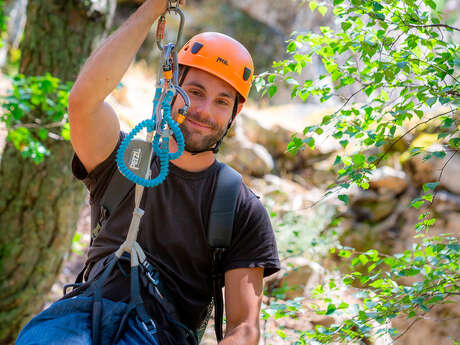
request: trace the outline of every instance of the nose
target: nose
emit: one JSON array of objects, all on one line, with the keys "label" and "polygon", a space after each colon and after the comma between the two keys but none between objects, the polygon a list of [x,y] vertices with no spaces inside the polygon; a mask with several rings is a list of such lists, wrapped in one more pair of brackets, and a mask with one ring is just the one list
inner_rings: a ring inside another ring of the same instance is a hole
[{"label": "nose", "polygon": [[207,99],[201,99],[198,101],[194,100],[191,104],[191,110],[195,112],[200,115],[203,119],[207,119],[211,118],[212,111],[211,108],[211,101]]}]

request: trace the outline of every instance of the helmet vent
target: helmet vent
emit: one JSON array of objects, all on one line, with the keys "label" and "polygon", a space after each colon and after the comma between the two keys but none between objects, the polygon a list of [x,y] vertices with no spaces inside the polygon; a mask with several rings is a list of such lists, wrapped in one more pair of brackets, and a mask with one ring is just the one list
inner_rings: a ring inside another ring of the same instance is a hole
[{"label": "helmet vent", "polygon": [[204,45],[198,42],[195,42],[192,47],[192,54],[197,54],[203,46]]},{"label": "helmet vent", "polygon": [[244,81],[247,81],[250,77],[252,73],[251,69],[250,69],[247,67],[245,67],[243,77]]}]

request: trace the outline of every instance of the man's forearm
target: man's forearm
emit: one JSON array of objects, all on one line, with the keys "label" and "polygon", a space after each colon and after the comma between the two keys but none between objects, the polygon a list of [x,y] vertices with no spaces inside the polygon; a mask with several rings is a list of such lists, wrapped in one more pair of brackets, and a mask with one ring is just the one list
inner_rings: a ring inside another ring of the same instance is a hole
[{"label": "man's forearm", "polygon": [[[86,62],[81,71],[73,88],[70,96],[79,103],[79,105],[84,107],[87,112],[91,113],[93,108],[99,106],[118,84],[126,72],[154,22],[165,10],[166,0],[147,0],[142,6],[137,9],[122,26],[102,43],[101,46],[94,51]],[[79,100],[85,101],[83,105]]]},{"label": "man's forearm", "polygon": [[260,334],[260,330],[252,326],[243,323],[228,331],[225,337],[218,345],[257,345],[259,341]]}]

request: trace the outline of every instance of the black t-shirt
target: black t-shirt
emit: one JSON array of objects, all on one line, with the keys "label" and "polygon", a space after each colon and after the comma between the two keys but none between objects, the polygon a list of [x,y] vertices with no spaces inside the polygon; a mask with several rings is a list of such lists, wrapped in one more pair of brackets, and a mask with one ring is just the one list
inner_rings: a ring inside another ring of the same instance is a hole
[{"label": "black t-shirt", "polygon": [[[208,169],[194,173],[180,169],[173,164],[169,165],[169,174],[164,182],[157,187],[144,189],[141,207],[145,212],[140,224],[138,239],[148,258],[160,271],[163,280],[169,292],[173,295],[181,321],[192,328],[198,327],[206,316],[207,308],[212,295],[210,274],[211,270],[210,251],[206,238],[210,209],[220,164],[215,162]],[[236,211],[231,246],[223,255],[222,267],[224,271],[237,268],[264,267],[264,277],[279,271],[279,262],[274,234],[266,210],[258,198],[243,182],[237,200]],[[116,251],[125,240],[131,220],[134,203],[134,187],[102,226],[88,253],[88,263],[94,263]],[[98,209],[104,193],[117,166],[115,160],[116,152],[124,135],[122,132],[117,147],[109,157],[88,174],[76,154],[73,160],[72,167],[75,177],[83,181],[89,190],[91,207]],[[104,290],[104,296],[113,300],[129,301],[129,280],[117,269],[110,278]],[[159,171],[159,160],[152,162],[152,177],[158,176]],[[149,296],[144,296],[144,300],[149,300]]]}]

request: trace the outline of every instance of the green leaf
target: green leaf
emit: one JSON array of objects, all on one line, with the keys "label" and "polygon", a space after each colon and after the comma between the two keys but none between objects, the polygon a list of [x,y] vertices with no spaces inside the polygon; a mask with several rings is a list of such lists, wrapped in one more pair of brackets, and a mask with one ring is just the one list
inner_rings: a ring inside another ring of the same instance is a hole
[{"label": "green leaf", "polygon": [[341,25],[343,31],[346,32],[350,27],[351,29],[352,25],[350,22],[342,22]]},{"label": "green leaf", "polygon": [[368,263],[368,259],[366,255],[360,254],[358,257],[362,265],[366,265]]},{"label": "green leaf", "polygon": [[296,51],[297,47],[296,41],[291,41],[288,45],[286,49],[287,52],[291,53],[295,51]]},{"label": "green leaf", "polygon": [[63,127],[61,131],[61,135],[64,139],[65,140],[70,140],[70,126],[67,122]]},{"label": "green leaf", "polygon": [[318,7],[318,3],[315,1],[310,1],[309,4],[309,6],[312,12],[314,12],[314,10]]},{"label": "green leaf", "polygon": [[311,149],[314,149],[315,145],[315,141],[313,137],[308,137],[304,139],[303,138],[303,142],[308,145]]},{"label": "green leaf", "polygon": [[339,195],[338,198],[340,200],[346,204],[344,205],[348,205],[349,203],[349,199],[348,195],[341,194],[343,195]]},{"label": "green leaf", "polygon": [[423,188],[424,192],[428,192],[430,190],[435,190],[436,188],[440,183],[441,182],[432,182],[430,183],[425,183],[423,186]]},{"label": "green leaf", "polygon": [[426,0],[424,1],[425,3],[426,4],[434,10],[436,10],[436,6],[437,8],[435,1],[431,0]]},{"label": "green leaf", "polygon": [[427,195],[423,195],[421,198],[424,200],[428,200],[426,201],[432,202],[433,200],[433,195],[431,194],[425,194]]},{"label": "green leaf", "polygon": [[362,154],[356,154],[352,156],[353,163],[358,166],[360,167],[361,166],[365,163],[366,159],[366,157]]},{"label": "green leaf", "polygon": [[433,155],[438,158],[442,159],[446,156],[446,152],[442,151],[437,151],[433,152]]},{"label": "green leaf", "polygon": [[431,97],[426,100],[426,104],[431,107],[432,105],[436,103],[437,99],[437,97]]},{"label": "green leaf", "polygon": [[342,250],[344,249],[340,250],[338,255],[341,257],[348,258],[350,257],[352,253],[350,251],[346,250]]},{"label": "green leaf", "polygon": [[283,339],[285,339],[287,336],[285,332],[280,329],[277,329],[276,331],[277,335]]},{"label": "green leaf", "polygon": [[452,138],[449,142],[450,145],[455,148],[460,148],[460,138]]},{"label": "green leaf", "polygon": [[329,315],[334,313],[337,309],[337,307],[333,304],[329,304],[327,308],[326,315]]},{"label": "green leaf", "polygon": [[327,9],[328,10],[326,6],[321,5],[321,6],[318,7],[318,9],[319,13],[323,16],[327,13]]},{"label": "green leaf", "polygon": [[48,136],[48,130],[44,128],[40,128],[38,131],[38,135],[41,140],[46,140]]},{"label": "green leaf", "polygon": [[340,145],[344,148],[346,148],[349,143],[349,141],[347,140],[343,140],[339,141]]},{"label": "green leaf", "polygon": [[275,85],[271,85],[269,88],[268,92],[271,99],[274,96],[277,91],[277,86]]},{"label": "green leaf", "polygon": [[373,5],[373,10],[377,12],[381,11],[381,10],[385,8],[378,2],[374,1],[372,5]]},{"label": "green leaf", "polygon": [[413,207],[417,209],[421,207],[424,203],[425,201],[419,198],[415,199],[414,199],[409,206],[409,207]]}]

